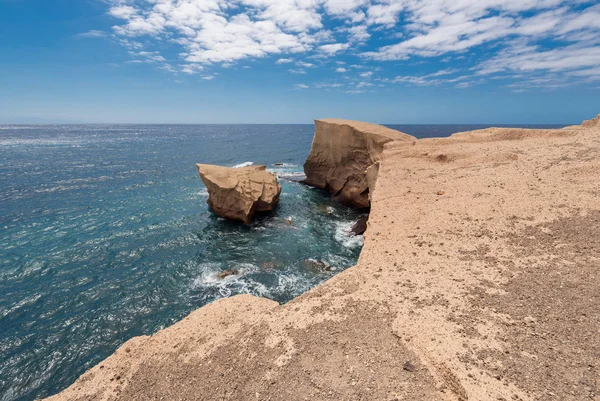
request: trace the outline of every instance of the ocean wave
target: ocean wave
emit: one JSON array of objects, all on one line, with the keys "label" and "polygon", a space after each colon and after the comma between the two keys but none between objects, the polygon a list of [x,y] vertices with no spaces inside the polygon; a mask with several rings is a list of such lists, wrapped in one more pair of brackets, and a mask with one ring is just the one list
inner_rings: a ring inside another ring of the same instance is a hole
[{"label": "ocean wave", "polygon": [[240,168],[252,166],[255,163],[248,161],[246,162],[245,162],[232,166],[232,168]]},{"label": "ocean wave", "polygon": [[272,167],[281,168],[285,168],[289,169],[291,168],[295,168],[299,167],[298,165],[290,163],[275,163],[271,164]]},{"label": "ocean wave", "polygon": [[199,295],[202,300],[207,300],[223,298],[238,294],[250,294],[263,297],[270,295],[270,292],[265,285],[248,276],[251,274],[258,271],[259,267],[250,263],[240,263],[235,265],[232,270],[236,270],[236,274],[232,274],[220,279],[219,274],[224,271],[223,266],[217,263],[207,263],[202,266],[204,271],[192,281],[190,289]]},{"label": "ocean wave", "polygon": [[0,139],[0,146],[12,147],[25,146],[65,146],[78,147],[82,146],[85,142],[84,140],[76,139],[46,138],[48,139],[40,138],[8,138],[4,139]]},{"label": "ocean wave", "polygon": [[306,179],[306,175],[302,172],[294,172],[276,171],[272,171],[277,177],[283,179],[296,182],[305,180]]},{"label": "ocean wave", "polygon": [[345,221],[336,223],[335,236],[334,234],[335,239],[339,242],[344,246],[348,248],[355,248],[362,247],[363,243],[363,235],[354,235],[351,230],[355,222],[351,221]]}]

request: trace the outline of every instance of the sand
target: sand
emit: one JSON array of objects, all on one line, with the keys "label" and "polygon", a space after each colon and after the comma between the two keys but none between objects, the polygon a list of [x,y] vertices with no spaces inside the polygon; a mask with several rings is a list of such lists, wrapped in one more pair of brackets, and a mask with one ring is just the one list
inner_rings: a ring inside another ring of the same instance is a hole
[{"label": "sand", "polygon": [[449,138],[387,144],[382,157],[364,246],[358,264],[285,305],[247,295],[220,300],[197,310],[182,321],[152,336],[133,338],[52,400],[545,400],[600,400],[600,125],[597,121],[559,130],[491,129],[453,135]]}]

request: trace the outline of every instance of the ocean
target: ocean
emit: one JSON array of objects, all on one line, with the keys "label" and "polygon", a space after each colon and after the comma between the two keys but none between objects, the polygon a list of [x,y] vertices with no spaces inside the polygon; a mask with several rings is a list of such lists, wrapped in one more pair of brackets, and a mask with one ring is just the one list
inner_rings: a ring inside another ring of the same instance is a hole
[{"label": "ocean", "polygon": [[[179,320],[197,308],[218,299],[246,292],[284,303],[357,262],[363,238],[351,235],[350,227],[362,215],[333,202],[325,192],[301,185],[302,165],[309,152],[314,125],[0,125],[0,401],[30,400],[54,394],[68,386],[83,372],[111,354],[120,344],[132,337],[152,333]],[[283,191],[278,209],[272,215],[260,217],[249,227],[211,215],[206,204],[208,195],[195,169],[195,162],[233,166],[263,164],[279,176]],[[418,137],[446,136],[455,132],[486,127],[469,125],[389,125]],[[218,272],[234,269],[239,273],[219,280]]]}]

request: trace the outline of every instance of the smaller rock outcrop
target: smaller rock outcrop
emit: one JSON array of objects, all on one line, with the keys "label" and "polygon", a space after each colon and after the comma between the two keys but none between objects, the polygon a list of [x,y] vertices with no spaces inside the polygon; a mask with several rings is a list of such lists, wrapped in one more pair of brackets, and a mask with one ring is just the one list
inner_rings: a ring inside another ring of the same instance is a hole
[{"label": "smaller rock outcrop", "polygon": [[211,210],[217,215],[228,219],[241,221],[246,224],[250,223],[256,213],[260,213],[273,211],[278,204],[281,191],[281,187],[278,183],[276,176],[266,170],[266,166],[251,166],[239,168],[233,168],[204,164],[196,164],[198,172],[208,191],[209,197],[207,202]]}]

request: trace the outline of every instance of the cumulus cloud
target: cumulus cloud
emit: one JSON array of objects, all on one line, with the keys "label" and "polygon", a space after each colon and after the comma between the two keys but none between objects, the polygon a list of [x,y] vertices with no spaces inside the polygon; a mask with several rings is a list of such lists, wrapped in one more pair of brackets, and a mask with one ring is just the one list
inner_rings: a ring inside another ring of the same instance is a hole
[{"label": "cumulus cloud", "polygon": [[[442,58],[447,62],[463,60],[478,78],[474,82],[501,73],[537,74],[542,73],[557,74],[557,79],[596,79],[600,41],[600,5],[590,0],[271,0],[104,0],[112,4],[106,12],[114,21],[114,36],[129,49],[133,57],[179,73],[194,74],[209,68],[226,67],[242,60],[273,57],[275,64],[297,64],[289,72],[296,73],[316,66],[299,58],[322,60],[325,66],[328,58],[336,59],[344,56],[363,57],[358,65],[373,69],[373,64],[415,59]],[[176,60],[159,59],[159,54],[143,55],[137,54],[157,42],[175,47]],[[418,85],[442,79],[424,75],[403,75],[399,82]],[[93,30],[79,36],[101,36],[101,32]]]},{"label": "cumulus cloud", "polygon": [[348,49],[351,45],[348,43],[333,43],[335,44],[330,44],[319,46],[319,51],[326,54],[331,55],[333,55],[344,50]]}]

